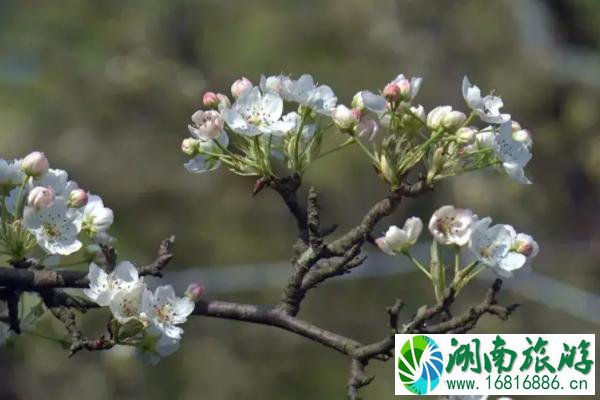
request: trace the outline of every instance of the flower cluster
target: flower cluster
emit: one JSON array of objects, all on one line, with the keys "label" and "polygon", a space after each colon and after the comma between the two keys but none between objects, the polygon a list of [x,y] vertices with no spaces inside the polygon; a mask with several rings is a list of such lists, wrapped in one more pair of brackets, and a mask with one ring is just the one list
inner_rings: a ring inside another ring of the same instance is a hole
[{"label": "flower cluster", "polygon": [[113,222],[113,211],[105,207],[100,197],[80,189],[77,183],[69,179],[67,172],[63,170],[50,168],[47,158],[40,152],[32,152],[23,159],[9,160],[0,159],[0,208],[1,214],[0,251],[17,261],[26,257],[38,257],[44,261],[50,256],[67,256],[81,250],[85,244],[92,245],[109,242],[113,240],[107,233]]},{"label": "flower cluster", "polygon": [[[275,177],[279,169],[286,167],[294,173],[301,173],[315,160],[354,143],[365,152],[383,179],[395,188],[408,173],[416,169],[425,172],[429,184],[448,177],[489,167],[501,168],[511,177],[522,183],[530,183],[523,171],[531,157],[532,142],[528,131],[524,129],[507,114],[501,112],[503,103],[500,97],[493,95],[482,96],[480,88],[464,77],[462,88],[463,97],[470,110],[468,115],[449,106],[437,106],[426,112],[424,106],[413,104],[423,81],[419,77],[408,78],[401,74],[384,86],[379,94],[363,89],[353,97],[350,107],[337,103],[337,98],[329,86],[316,84],[312,76],[305,74],[296,79],[284,75],[262,76],[257,86],[246,78],[237,79],[231,86],[231,98],[221,93],[206,92],[202,98],[203,108],[192,115],[189,131],[191,135],[182,142],[182,151],[192,158],[185,166],[190,172],[198,173],[216,169],[222,163],[236,174]],[[324,135],[334,133],[344,141],[332,149],[321,152],[321,146]],[[475,127],[476,118],[487,125]]]},{"label": "flower cluster", "polygon": [[177,297],[171,285],[158,286],[154,292],[149,289],[136,268],[132,263],[125,261],[119,263],[113,271],[109,273],[94,263],[90,264],[88,277],[90,281],[90,287],[83,292],[93,301],[99,305],[109,307],[114,319],[118,326],[118,335],[116,335],[119,344],[135,346],[142,360],[155,365],[162,357],[169,355],[178,349],[183,330],[179,325],[185,322],[193,310],[195,302],[202,294],[203,288],[196,284],[190,285],[184,297]]},{"label": "flower cluster", "polygon": [[326,129],[324,121],[331,113],[338,100],[329,86],[315,84],[311,75],[303,75],[296,80],[280,74],[280,76],[261,77],[260,84],[256,86],[246,78],[240,78],[233,83],[231,90],[232,99],[223,94],[208,92],[203,95],[203,110],[196,111],[191,117],[192,121],[188,128],[191,136],[182,142],[182,151],[192,158],[185,166],[188,171],[198,173],[216,169],[221,163],[225,164],[234,172],[243,175],[271,176],[275,174],[275,161],[281,162],[297,172],[303,170],[318,153],[322,135]]},{"label": "flower cluster", "polygon": [[[491,225],[492,221],[490,217],[480,218],[470,210],[457,208],[451,205],[445,205],[436,210],[431,217],[428,226],[430,232],[434,239],[432,247],[431,264],[428,269],[409,253],[409,248],[417,242],[424,223],[417,217],[408,218],[402,229],[395,226],[389,227],[385,235],[374,241],[383,252],[392,255],[405,255],[432,280],[437,293],[442,294],[446,288],[444,267],[439,255],[438,245],[448,246],[455,254],[453,288],[458,291],[479,273],[488,268],[503,277],[512,277],[515,273],[528,271],[532,260],[539,252],[539,244],[529,235],[516,232],[512,226],[504,224]],[[460,264],[460,254],[465,252],[471,261],[464,268]]]}]

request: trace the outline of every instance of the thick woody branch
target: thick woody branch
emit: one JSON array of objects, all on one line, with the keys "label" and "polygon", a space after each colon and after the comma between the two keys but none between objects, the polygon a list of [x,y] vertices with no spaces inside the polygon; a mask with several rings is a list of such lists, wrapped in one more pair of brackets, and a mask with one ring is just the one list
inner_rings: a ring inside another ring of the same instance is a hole
[{"label": "thick woody branch", "polygon": [[350,400],[360,400],[359,393],[360,388],[369,385],[375,378],[375,376],[369,376],[365,374],[365,369],[367,365],[368,361],[361,360],[354,358],[351,360],[350,375],[347,386],[347,398]]},{"label": "thick woody branch", "polygon": [[431,189],[422,178],[414,184],[405,183],[398,189],[392,192],[384,199],[375,204],[362,219],[361,223],[344,235],[327,246],[329,252],[336,254],[342,254],[346,252],[353,246],[358,244],[360,245],[369,240],[371,232],[377,223],[385,217],[391,215],[396,209],[401,201],[402,197],[415,197]]},{"label": "thick woody branch", "polygon": [[[11,290],[42,291],[50,289],[67,288],[85,288],[89,287],[89,281],[87,277],[88,271],[78,271],[62,270],[40,269],[0,268],[0,286]],[[174,242],[174,237],[170,237],[162,241],[158,253],[157,258],[150,264],[144,266],[138,267],[139,274],[142,275],[162,276],[162,271],[173,257],[172,250],[172,246]]]},{"label": "thick woody branch", "polygon": [[281,308],[290,315],[297,315],[307,291],[330,278],[348,273],[353,269],[361,265],[365,259],[360,253],[363,244],[371,238],[371,231],[380,220],[394,212],[403,196],[411,197],[416,196],[431,188],[425,184],[425,180],[420,180],[413,184],[405,184],[374,205],[367,213],[360,224],[338,239],[328,244],[323,243],[323,233],[320,228],[320,218],[316,191],[310,187],[308,199],[308,211],[299,206],[296,193],[300,183],[299,178],[289,177],[274,181],[272,185],[280,194],[297,220],[300,232],[301,246],[299,255],[293,262],[294,270],[285,287],[282,298]]},{"label": "thick woody branch", "polygon": [[362,344],[354,340],[326,330],[310,323],[287,314],[279,308],[273,307],[217,301],[201,301],[197,303],[193,314],[203,316],[248,322],[276,327],[296,334],[312,340],[348,356],[353,350],[362,346]]},{"label": "thick woody branch", "polygon": [[321,260],[313,269],[308,272],[304,278],[300,289],[304,293],[310,289],[315,287],[322,282],[333,277],[343,275],[349,273],[353,269],[363,264],[367,257],[361,254],[361,246],[356,245],[351,248],[341,257],[334,257]]},{"label": "thick woody branch", "polygon": [[87,278],[87,271],[48,270],[50,269],[39,270],[8,268],[0,268],[0,286],[6,288],[33,291],[55,288],[84,288],[89,286],[89,282]]},{"label": "thick woody branch", "polygon": [[295,218],[299,234],[299,240],[306,245],[308,242],[308,230],[307,211],[300,203],[298,199],[297,192],[301,185],[301,177],[296,174],[288,177],[276,179],[270,182],[270,186],[277,192],[284,201],[289,211]]}]

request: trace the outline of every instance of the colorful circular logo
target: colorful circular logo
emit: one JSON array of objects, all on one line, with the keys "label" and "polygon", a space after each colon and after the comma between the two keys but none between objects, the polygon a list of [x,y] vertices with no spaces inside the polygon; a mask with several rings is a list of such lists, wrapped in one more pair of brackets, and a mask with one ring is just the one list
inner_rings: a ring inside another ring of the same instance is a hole
[{"label": "colorful circular logo", "polygon": [[405,342],[401,349],[398,360],[398,371],[400,379],[406,388],[412,393],[422,395],[429,393],[439,384],[443,370],[443,355],[436,342],[425,335],[413,336],[413,337]]}]

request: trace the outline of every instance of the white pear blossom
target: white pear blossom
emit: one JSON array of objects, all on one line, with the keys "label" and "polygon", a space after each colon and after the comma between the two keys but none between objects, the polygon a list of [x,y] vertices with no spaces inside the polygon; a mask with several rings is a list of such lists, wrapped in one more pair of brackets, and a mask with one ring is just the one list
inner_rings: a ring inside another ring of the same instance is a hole
[{"label": "white pear blossom", "polygon": [[[486,217],[475,224],[469,244],[469,248],[478,261],[492,268],[500,275],[506,277],[511,277],[518,270],[525,266],[528,262],[528,256],[519,252],[519,246],[517,243],[517,234],[512,226],[503,224],[499,224],[489,227],[492,221],[490,217]],[[528,253],[531,256],[533,252]],[[523,235],[520,239],[524,239]]]},{"label": "white pear blossom", "polygon": [[[288,79],[281,80],[281,89],[280,93],[284,100],[296,102],[311,109],[319,114],[330,115],[337,102],[337,98],[331,88],[326,85],[317,86],[310,74],[305,74],[296,80]],[[265,82],[265,86],[276,86],[276,84],[268,82],[268,78]]]},{"label": "white pear blossom", "polygon": [[415,243],[418,239],[422,231],[423,225],[422,221],[416,217],[411,217],[405,221],[403,228],[401,229],[394,225],[390,226],[384,236],[376,239],[377,246],[385,253],[391,255],[396,255],[400,254]]},{"label": "white pear blossom", "polygon": [[82,247],[82,243],[77,238],[77,237],[82,228],[80,219],[76,213],[69,209],[65,199],[61,198],[57,198],[51,207],[39,209],[25,206],[23,222],[23,226],[33,233],[36,238],[38,245],[50,254],[68,255],[77,251]]},{"label": "white pear blossom", "polygon": [[0,193],[6,195],[13,189],[21,185],[25,177],[24,173],[21,169],[22,160],[17,160],[7,161],[3,159],[0,159]]},{"label": "white pear blossom", "polygon": [[91,237],[95,237],[100,234],[104,233],[109,229],[113,222],[114,218],[113,211],[110,209],[104,206],[102,199],[98,195],[89,194],[87,203],[83,208],[81,212],[82,229],[90,234]]},{"label": "white pear blossom", "polygon": [[531,159],[532,155],[528,146],[521,141],[515,140],[510,121],[500,125],[498,134],[495,136],[495,140],[493,148],[496,154],[502,163],[504,169],[508,175],[517,181],[524,184],[529,184],[532,182],[524,175],[524,168]]},{"label": "white pear blossom", "polygon": [[155,365],[163,358],[177,351],[180,345],[180,341],[177,339],[171,338],[163,334],[158,329],[151,327],[145,330],[141,341],[136,346],[136,357],[145,364]]},{"label": "white pear blossom", "polygon": [[137,269],[131,262],[125,261],[119,263],[111,273],[108,273],[94,263],[90,264],[88,276],[90,283],[89,289],[84,289],[84,294],[93,301],[102,306],[109,306],[117,293],[121,291],[127,292],[139,286],[142,286],[143,278],[140,278]]},{"label": "white pear blossom", "polygon": [[194,302],[187,297],[177,297],[171,284],[157,287],[155,293],[148,291],[144,292],[142,303],[142,311],[148,318],[149,322],[165,335],[174,339],[180,339],[183,331],[178,325],[184,323],[194,308]]},{"label": "white pear blossom", "polygon": [[226,123],[232,130],[241,135],[252,136],[263,134],[281,135],[289,131],[293,125],[288,121],[281,120],[283,109],[283,99],[276,94],[272,93],[261,94],[259,87],[254,87],[242,95],[233,105],[232,108],[228,108],[223,111],[223,116]]},{"label": "white pear blossom", "polygon": [[142,280],[138,280],[132,287],[115,291],[110,302],[110,309],[116,320],[123,324],[124,324],[133,319],[137,319],[142,322],[146,322],[145,316],[142,312],[142,299],[144,291],[148,290]]},{"label": "white pear blossom", "polygon": [[456,208],[451,205],[447,205],[441,207],[434,212],[429,222],[429,229],[435,240],[441,244],[446,245],[452,245],[462,246],[469,242],[474,223],[477,221],[477,217],[471,210]]},{"label": "white pear blossom", "polygon": [[197,110],[191,117],[193,124],[188,125],[188,128],[192,136],[200,140],[209,141],[217,138],[222,134],[226,134],[223,131],[223,118],[219,112],[214,110]]},{"label": "white pear blossom", "polygon": [[485,122],[495,124],[500,124],[511,120],[510,114],[502,114],[499,109],[503,107],[503,103],[500,97],[489,95],[482,98],[480,88],[477,86],[472,84],[465,75],[462,85],[462,94],[467,104],[475,113],[479,118]]}]

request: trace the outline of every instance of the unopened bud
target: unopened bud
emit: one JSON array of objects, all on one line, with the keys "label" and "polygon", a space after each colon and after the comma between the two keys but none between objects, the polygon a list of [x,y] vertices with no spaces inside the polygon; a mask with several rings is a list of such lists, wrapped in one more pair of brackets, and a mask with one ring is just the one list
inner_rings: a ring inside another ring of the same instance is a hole
[{"label": "unopened bud", "polygon": [[358,120],[352,110],[344,105],[338,105],[333,109],[331,117],[334,123],[340,130],[345,131],[352,129],[358,122]]},{"label": "unopened bud", "polygon": [[444,155],[445,155],[443,147],[438,147],[435,151],[432,157],[431,165],[427,175],[427,183],[431,183],[435,177],[442,167],[444,162]]},{"label": "unopened bud", "polygon": [[450,131],[454,131],[463,125],[467,118],[465,114],[459,111],[448,111],[444,116],[442,122],[443,127]]},{"label": "unopened bud", "polygon": [[181,148],[182,152],[189,156],[194,156],[196,153],[198,149],[198,140],[193,138],[186,138],[182,141],[181,146]]},{"label": "unopened bud", "polygon": [[251,81],[244,77],[243,77],[239,79],[238,79],[232,84],[231,89],[232,96],[237,99],[238,98],[243,95],[246,91],[250,90],[253,86]]},{"label": "unopened bud", "polygon": [[199,300],[204,293],[205,292],[205,288],[202,284],[198,283],[193,283],[188,286],[188,287],[185,292],[185,296],[189,298],[191,300],[195,302]]},{"label": "unopened bud", "polygon": [[514,132],[518,131],[522,129],[521,125],[516,121],[511,121],[511,127],[513,132]]},{"label": "unopened bud", "polygon": [[539,252],[539,246],[537,242],[530,235],[524,234],[518,234],[516,239],[516,243],[514,245],[514,250],[519,253],[524,255],[529,258],[535,257]]},{"label": "unopened bud", "polygon": [[457,142],[462,145],[468,145],[474,143],[476,138],[477,131],[475,128],[471,127],[463,127],[457,130],[456,134]]},{"label": "unopened bud", "polygon": [[68,203],[69,207],[78,208],[82,207],[86,205],[88,201],[88,195],[86,191],[82,189],[76,189],[72,191],[71,191],[69,195]]},{"label": "unopened bud", "polygon": [[395,180],[395,175],[393,170],[389,164],[389,160],[388,162],[386,155],[382,153],[379,159],[379,165],[378,167],[380,172],[383,177],[388,183],[393,184]]},{"label": "unopened bud", "polygon": [[46,187],[38,186],[33,188],[30,192],[28,196],[27,202],[28,206],[32,207],[38,210],[41,209],[50,207],[54,203],[55,197],[54,190],[50,187]]},{"label": "unopened bud", "polygon": [[450,106],[438,106],[429,112],[427,116],[427,123],[428,127],[434,130],[437,130],[443,127],[442,123],[446,115],[453,110]]},{"label": "unopened bud", "polygon": [[22,162],[21,168],[23,172],[29,176],[36,178],[40,177],[45,174],[46,174],[49,168],[49,163],[46,157],[43,152],[34,151],[25,157]]},{"label": "unopened bud", "polygon": [[383,96],[390,102],[395,102],[399,100],[401,95],[399,86],[397,84],[393,83],[388,83],[385,87],[383,91]]},{"label": "unopened bud", "polygon": [[362,96],[362,92],[357,92],[353,97],[351,104],[352,108],[361,111],[365,109],[364,101],[363,100]]},{"label": "unopened bud", "polygon": [[204,107],[215,109],[218,108],[220,101],[218,97],[215,93],[209,91],[209,92],[204,93],[202,100]]}]

